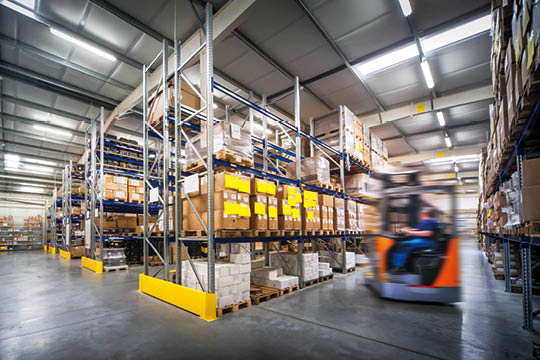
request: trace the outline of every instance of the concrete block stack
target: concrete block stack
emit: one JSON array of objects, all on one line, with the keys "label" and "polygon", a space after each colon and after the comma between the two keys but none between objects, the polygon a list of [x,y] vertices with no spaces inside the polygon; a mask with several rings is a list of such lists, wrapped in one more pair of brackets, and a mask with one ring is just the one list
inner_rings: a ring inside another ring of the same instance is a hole
[{"label": "concrete block stack", "polygon": [[[251,299],[250,298],[250,277],[251,267],[248,255],[246,263],[225,263],[219,262],[215,264],[216,303],[216,306],[220,308]],[[203,285],[202,289],[189,262],[190,261],[182,261],[182,285],[191,288],[202,291],[206,291],[208,286],[207,267],[207,261],[203,260],[194,260],[193,262]],[[245,261],[244,254],[236,254],[241,256],[236,258],[240,261]]]},{"label": "concrete block stack", "polygon": [[[331,267],[337,269],[341,269],[341,262],[342,256],[341,252],[335,252],[331,253],[327,251],[320,251],[319,254],[320,261],[329,262]],[[350,269],[356,266],[355,260],[356,261],[354,252],[346,252],[346,269]]]},{"label": "concrete block stack", "polygon": [[[272,265],[282,267],[285,274],[290,275],[295,275],[298,268],[298,255],[294,253],[272,253],[270,259]],[[319,265],[318,267],[319,259],[317,253],[307,253],[303,255],[304,281],[308,281],[318,279],[319,275]]]},{"label": "concrete block stack", "polygon": [[330,263],[326,262],[319,262],[319,277],[322,277],[330,275],[333,273],[333,269],[330,267]]},{"label": "concrete block stack", "polygon": [[297,285],[298,285],[298,276],[283,275],[283,269],[279,267],[267,267],[263,266],[255,269],[254,268],[251,274],[251,283],[255,285],[259,285],[279,289],[283,289]]}]

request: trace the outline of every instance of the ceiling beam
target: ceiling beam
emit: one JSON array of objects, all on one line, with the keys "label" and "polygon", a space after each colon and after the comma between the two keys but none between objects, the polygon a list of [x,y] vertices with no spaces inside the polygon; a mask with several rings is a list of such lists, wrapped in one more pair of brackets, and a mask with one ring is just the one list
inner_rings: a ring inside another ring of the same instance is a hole
[{"label": "ceiling beam", "polygon": [[23,174],[19,175],[15,175],[15,173],[12,173],[0,172],[0,179],[5,179],[18,180],[28,182],[33,182],[45,184],[50,184],[54,185],[56,183],[54,180],[49,178],[37,177],[33,175],[25,175]]},{"label": "ceiling beam", "polygon": [[86,145],[53,138],[45,137],[45,135],[38,135],[34,133],[30,133],[23,131],[13,130],[5,128],[1,130],[7,135],[11,135],[23,137],[39,141],[51,143],[66,146],[79,148],[84,149]]},{"label": "ceiling beam", "polygon": [[[50,19],[45,17],[34,11],[30,11],[32,14],[33,20],[47,27],[54,28],[70,36],[92,44],[93,46],[113,55],[119,60],[132,66],[137,69],[142,69],[142,64],[126,56],[122,53],[117,51],[112,48],[102,40],[87,33],[81,35],[78,31],[74,31]],[[10,8],[10,3],[5,0],[0,0],[0,5]]]},{"label": "ceiling beam", "polygon": [[[215,15],[213,19],[214,39],[214,44],[218,43],[228,34],[242,22],[248,11],[255,2],[255,0],[229,0]],[[141,102],[143,92],[141,83],[129,94],[124,99],[111,113],[105,121],[105,132],[112,127],[116,117],[120,116]],[[181,64],[193,55],[204,41],[204,35],[200,28],[186,40],[181,43]],[[150,90],[159,85],[163,70],[162,65],[159,65],[148,77],[148,89]],[[174,54],[171,54],[168,58],[167,64],[168,72],[167,76],[173,75],[174,69]],[[198,57],[196,57],[192,61],[194,64]]]},{"label": "ceiling beam", "polygon": [[40,111],[56,115],[62,117],[90,124],[91,120],[90,118],[76,114],[61,110],[46,106],[36,103],[11,96],[3,94],[2,100],[6,102]]},{"label": "ceiling beam", "polygon": [[[6,113],[2,113],[4,120],[8,120],[13,122],[15,125],[20,123],[28,125],[42,125],[48,128],[65,131],[72,132],[75,136],[84,137],[86,133],[84,132],[66,127],[51,124],[46,121],[42,121],[16,116]],[[38,131],[40,130],[35,130]]]},{"label": "ceiling beam", "polygon": [[33,194],[37,195],[46,196],[52,194],[52,191],[49,191],[47,190],[43,192],[33,191],[22,191],[15,188],[4,187],[0,187],[0,193],[16,193],[29,194]]},{"label": "ceiling beam", "polygon": [[105,82],[114,86],[130,91],[134,89],[134,87],[111,78],[107,76],[85,67],[35,47],[12,38],[4,35],[0,34],[0,43],[2,43],[15,48],[20,49],[32,55],[36,55],[49,61],[62,65],[86,75]]},{"label": "ceiling beam", "polygon": [[407,105],[399,106],[380,113],[374,113],[360,117],[363,123],[371,127],[387,122],[394,121],[406,118],[411,118],[411,121],[416,116],[428,113],[440,111],[455,107],[493,99],[493,89],[491,85],[487,85],[473,89],[458,92],[433,99],[433,108],[431,105],[431,99],[426,99],[422,101],[414,102]]},{"label": "ceiling beam", "polygon": [[70,160],[65,160],[59,159],[56,157],[49,157],[34,155],[28,155],[28,154],[16,151],[8,151],[0,150],[0,155],[11,154],[16,154],[22,157],[35,160],[42,161],[57,163],[61,163],[63,164]]},{"label": "ceiling beam", "polygon": [[102,106],[107,109],[113,109],[118,103],[118,101],[73,85],[41,74],[6,62],[0,62],[0,74],[6,77],[19,81],[65,96],[98,106]]},{"label": "ceiling beam", "polygon": [[400,127],[398,125],[396,122],[392,122],[394,129],[400,134],[399,137],[402,138],[405,143],[410,147],[413,152],[413,153],[417,154],[418,152],[418,150],[408,141],[407,137]]},{"label": "ceiling beam", "polygon": [[380,111],[384,111],[385,108],[377,97],[370,88],[354,69],[343,52],[341,50],[337,44],[326,30],[318,20],[311,12],[305,3],[301,0],[296,0],[297,5],[303,10],[305,14],[325,40],[331,46],[334,51],[339,56],[346,67],[353,75],[357,77],[364,88],[368,93],[375,104]]},{"label": "ceiling beam", "polygon": [[[422,135],[432,134],[444,132],[443,128],[436,128],[438,129],[433,129],[411,133],[400,133],[400,135],[383,138],[380,140],[387,141],[399,139],[405,137],[410,137]],[[448,131],[457,130],[480,125],[489,124],[489,120],[481,120],[479,121],[475,121],[468,123],[449,126],[445,126]],[[395,122],[391,122],[395,125],[398,124]]]},{"label": "ceiling beam", "polygon": [[483,147],[474,146],[465,148],[452,150],[434,151],[423,152],[418,154],[405,155],[401,156],[391,157],[387,160],[392,163],[400,163],[401,165],[420,162],[430,160],[438,159],[446,157],[451,157],[467,155],[480,154],[482,151]]}]

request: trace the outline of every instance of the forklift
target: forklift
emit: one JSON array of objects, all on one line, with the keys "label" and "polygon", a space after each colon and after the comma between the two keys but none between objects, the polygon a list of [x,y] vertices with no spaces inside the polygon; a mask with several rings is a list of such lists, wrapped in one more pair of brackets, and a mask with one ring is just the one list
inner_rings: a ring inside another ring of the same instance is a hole
[{"label": "forklift", "polygon": [[[418,171],[382,174],[383,187],[380,205],[381,221],[381,232],[368,243],[368,254],[370,261],[370,269],[365,274],[365,283],[383,298],[405,301],[422,302],[451,303],[460,302],[459,243],[456,222],[456,199],[454,187],[447,185],[421,185]],[[407,235],[398,231],[402,228],[407,227],[416,228],[422,209],[430,205],[426,199],[432,199],[439,195],[443,195],[450,200],[449,222],[440,222],[427,241],[429,245],[405,249],[416,236]],[[400,267],[395,266],[395,253],[408,251],[406,259]]]}]

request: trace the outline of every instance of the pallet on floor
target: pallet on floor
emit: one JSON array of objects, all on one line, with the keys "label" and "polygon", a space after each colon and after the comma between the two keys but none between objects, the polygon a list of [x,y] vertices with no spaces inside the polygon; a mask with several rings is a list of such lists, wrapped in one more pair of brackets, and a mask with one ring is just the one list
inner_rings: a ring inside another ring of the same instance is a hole
[{"label": "pallet on floor", "polygon": [[333,273],[328,275],[320,277],[319,278],[319,282],[322,282],[330,280],[334,278],[334,274]]},{"label": "pallet on floor", "polygon": [[223,307],[220,307],[216,309],[216,313],[217,317],[222,317],[224,313],[232,312],[236,312],[240,310],[239,309],[247,307],[251,307],[251,299],[240,302]]},{"label": "pallet on floor", "polygon": [[111,272],[118,271],[126,270],[128,269],[128,265],[120,265],[118,266],[103,266],[103,271],[107,272]]},{"label": "pallet on floor", "polygon": [[318,277],[317,279],[307,280],[309,281],[304,281],[303,286],[304,287],[310,286],[318,283],[319,281]]},{"label": "pallet on floor", "polygon": [[269,301],[270,299],[279,297],[280,295],[279,289],[277,289],[261,286],[251,285],[250,292],[251,301],[253,305],[257,305],[263,301]]}]

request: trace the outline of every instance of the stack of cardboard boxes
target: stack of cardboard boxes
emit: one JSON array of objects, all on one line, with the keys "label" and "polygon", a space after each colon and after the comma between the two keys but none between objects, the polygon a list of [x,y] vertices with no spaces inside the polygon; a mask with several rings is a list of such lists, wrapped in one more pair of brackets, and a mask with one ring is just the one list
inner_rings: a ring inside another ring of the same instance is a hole
[{"label": "stack of cardboard boxes", "polygon": [[308,231],[313,230],[320,230],[321,226],[320,209],[318,202],[318,195],[316,192],[305,190],[304,193],[304,199],[303,204],[304,210],[302,213],[302,217],[303,229]]},{"label": "stack of cardboard boxes", "polygon": [[334,230],[334,197],[330,195],[324,194],[319,194],[320,221],[322,231],[323,230]]},{"label": "stack of cardboard boxes", "polygon": [[351,230],[355,231],[358,229],[357,212],[357,204],[354,200],[348,199],[346,200],[345,201],[345,225],[347,230]]},{"label": "stack of cardboard boxes", "polygon": [[252,215],[251,218],[251,230],[265,230],[267,229],[274,230],[278,229],[278,202],[276,196],[276,185],[271,181],[255,178],[251,178],[251,191],[250,202]]},{"label": "stack of cardboard boxes", "polygon": [[278,218],[278,223],[279,229],[286,230],[301,230],[301,211],[302,197],[298,188],[290,185],[279,185],[277,188]]},{"label": "stack of cardboard boxes", "polygon": [[335,197],[334,200],[334,230],[339,231],[343,231],[347,229],[346,227],[345,200],[341,198]]},{"label": "stack of cardboard boxes", "polygon": [[268,266],[264,266],[264,262],[261,258],[261,260],[256,260],[251,262],[251,266],[252,270],[251,275],[251,284],[256,285],[269,287],[279,289],[283,289],[298,285],[298,277],[290,275],[284,275],[282,267]]},{"label": "stack of cardboard boxes", "polygon": [[[270,256],[270,260],[272,265],[282,268],[284,273],[288,275],[296,275],[298,268],[298,255],[295,253],[272,253]],[[309,281],[313,280],[318,279],[319,273],[319,259],[318,255],[315,251],[314,253],[303,253],[303,261],[304,281]]]},{"label": "stack of cardboard boxes", "polygon": [[522,199],[521,205],[522,219],[524,222],[535,221],[540,221],[540,158],[522,161],[522,177],[523,183],[521,199]]}]

